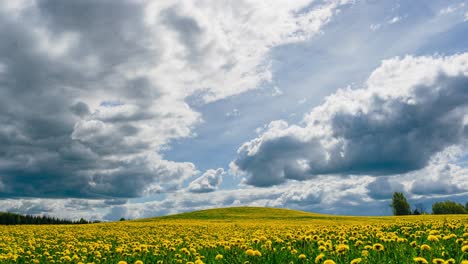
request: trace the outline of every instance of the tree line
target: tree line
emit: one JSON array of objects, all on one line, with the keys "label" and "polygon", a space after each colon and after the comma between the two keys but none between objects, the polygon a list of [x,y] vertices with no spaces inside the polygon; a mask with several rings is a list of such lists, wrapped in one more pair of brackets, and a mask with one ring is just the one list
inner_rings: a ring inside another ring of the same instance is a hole
[{"label": "tree line", "polygon": [[[419,204],[412,212],[411,207],[403,193],[399,192],[394,192],[392,199],[392,203],[391,205],[394,215],[412,215],[427,214],[427,213],[423,205]],[[442,202],[437,202],[432,205],[432,214],[468,214],[468,202],[464,205],[451,201],[444,201]]]},{"label": "tree line", "polygon": [[0,212],[0,225],[19,225],[23,224],[36,225],[59,224],[85,224],[96,223],[100,221],[89,221],[82,218],[80,220],[72,221],[74,220],[63,219],[47,216],[42,216],[24,215],[7,212]]}]

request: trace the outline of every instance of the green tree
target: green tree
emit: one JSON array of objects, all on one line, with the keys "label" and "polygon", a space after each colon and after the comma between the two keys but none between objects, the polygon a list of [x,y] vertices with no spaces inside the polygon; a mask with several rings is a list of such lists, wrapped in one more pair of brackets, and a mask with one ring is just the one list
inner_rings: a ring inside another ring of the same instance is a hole
[{"label": "green tree", "polygon": [[466,213],[465,209],[462,204],[459,204],[455,202],[451,201],[446,201],[442,202],[437,202],[432,205],[432,208],[433,214],[462,214]]},{"label": "green tree", "polygon": [[393,210],[393,214],[396,215],[410,215],[411,213],[410,206],[405,196],[400,192],[394,192],[391,206]]}]

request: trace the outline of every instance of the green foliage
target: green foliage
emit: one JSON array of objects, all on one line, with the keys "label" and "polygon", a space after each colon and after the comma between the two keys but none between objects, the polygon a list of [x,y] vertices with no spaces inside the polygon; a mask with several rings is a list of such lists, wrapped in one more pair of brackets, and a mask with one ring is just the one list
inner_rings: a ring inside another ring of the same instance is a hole
[{"label": "green foliage", "polygon": [[90,223],[90,222],[82,218],[78,221],[74,221],[65,219],[60,219],[53,217],[47,216],[43,216],[23,215],[7,212],[0,212],[0,225],[17,225],[24,224],[33,225],[56,224],[86,224]]},{"label": "green foliage", "polygon": [[393,195],[392,202],[391,206],[393,210],[393,214],[396,215],[410,215],[411,213],[410,206],[406,199],[406,197],[400,192],[395,192]]},{"label": "green foliage", "polygon": [[464,214],[468,212],[465,209],[462,204],[459,204],[452,201],[445,201],[443,202],[438,202],[433,204],[432,207],[433,214]]}]

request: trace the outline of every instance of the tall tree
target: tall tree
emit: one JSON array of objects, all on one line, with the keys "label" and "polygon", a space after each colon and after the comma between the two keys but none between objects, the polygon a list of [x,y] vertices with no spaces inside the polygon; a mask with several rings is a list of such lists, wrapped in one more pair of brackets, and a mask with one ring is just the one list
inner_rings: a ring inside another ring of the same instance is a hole
[{"label": "tall tree", "polygon": [[394,192],[391,206],[393,210],[393,214],[396,215],[410,215],[411,213],[410,206],[406,198],[403,193],[399,192]]}]

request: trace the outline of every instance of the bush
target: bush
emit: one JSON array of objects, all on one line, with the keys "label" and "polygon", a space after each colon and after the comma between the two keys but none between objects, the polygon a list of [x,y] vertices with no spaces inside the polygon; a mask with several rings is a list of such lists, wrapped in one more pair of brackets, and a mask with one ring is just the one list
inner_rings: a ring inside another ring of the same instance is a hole
[{"label": "bush", "polygon": [[467,213],[467,212],[463,206],[463,205],[456,203],[452,201],[446,201],[442,202],[438,202],[433,204],[432,207],[433,214],[463,214]]}]

